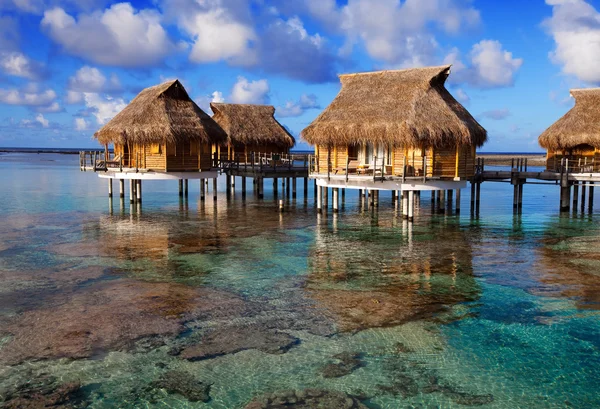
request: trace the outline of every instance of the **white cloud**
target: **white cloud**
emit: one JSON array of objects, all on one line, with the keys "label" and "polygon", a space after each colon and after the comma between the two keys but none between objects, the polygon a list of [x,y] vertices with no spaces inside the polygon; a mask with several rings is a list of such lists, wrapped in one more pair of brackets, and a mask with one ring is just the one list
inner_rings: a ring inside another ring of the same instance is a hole
[{"label": "white cloud", "polygon": [[23,89],[0,89],[0,103],[11,105],[18,105],[32,107],[40,110],[46,108],[52,107],[59,104],[56,101],[57,95],[55,91],[51,89],[47,89],[43,91],[40,91],[34,86]]},{"label": "white cloud", "polygon": [[462,89],[458,88],[460,89],[456,89],[454,96],[455,96],[457,100],[463,104],[467,104],[470,102],[470,98],[466,92]]},{"label": "white cloud", "polygon": [[75,129],[78,131],[83,131],[87,130],[89,125],[87,121],[83,118],[75,118],[74,123]]},{"label": "white cloud", "polygon": [[249,7],[245,1],[233,0],[207,0],[193,1],[177,0],[167,2],[167,6],[174,15],[180,28],[190,36],[193,44],[190,55],[191,61],[199,63],[215,62],[223,60],[236,65],[254,65],[257,61],[257,54],[253,44],[259,40],[251,22],[245,16],[243,12]]},{"label": "white cloud", "polygon": [[77,104],[83,102],[84,98],[83,93],[74,91],[67,91],[67,94],[65,99],[66,103],[71,104]]},{"label": "white cloud", "polygon": [[223,97],[223,93],[219,91],[215,91],[210,95],[201,96],[195,100],[198,105],[204,112],[209,113],[211,112],[210,106],[210,102],[221,103],[225,102],[225,98]]},{"label": "white cloud", "polygon": [[21,122],[21,126],[26,127],[38,127],[47,128],[50,126],[50,122],[41,114],[38,114],[33,120],[27,119],[22,120]]},{"label": "white cloud", "polygon": [[214,91],[212,94],[212,102],[218,103],[222,103],[225,102],[222,92],[218,91]]},{"label": "white cloud", "polygon": [[511,115],[511,113],[509,109],[503,108],[505,109],[498,109],[494,110],[486,111],[480,114],[481,117],[494,120],[501,120],[505,119]]},{"label": "white cloud", "polygon": [[230,98],[232,103],[251,104],[266,104],[269,100],[269,95],[270,88],[267,80],[263,79],[249,82],[246,78],[239,76],[237,81],[233,86]]},{"label": "white cloud", "polygon": [[109,121],[111,119],[118,113],[126,107],[125,101],[121,98],[115,98],[108,96],[102,96],[96,93],[84,93],[84,98],[86,106],[90,109],[91,113],[95,117],[97,124],[102,125]]},{"label": "white cloud", "polygon": [[600,83],[600,71],[598,67],[600,63],[600,13],[590,4],[582,0],[546,0],[546,4],[552,6],[552,17],[545,20],[543,24],[554,39],[556,47],[550,54],[552,62],[561,66],[564,73],[575,76],[582,81],[596,84]]},{"label": "white cloud", "polygon": [[22,53],[17,51],[9,52],[0,53],[0,67],[6,74],[33,80],[41,78],[43,76],[44,70],[43,65],[30,59]]},{"label": "white cloud", "polygon": [[82,66],[73,76],[69,78],[67,93],[65,100],[70,104],[77,104],[83,102],[84,98],[84,93],[109,93],[119,91],[121,90],[121,85],[116,75],[112,74],[109,80],[96,68],[88,66]]},{"label": "white cloud", "polygon": [[315,17],[346,36],[346,43],[341,51],[345,54],[349,54],[356,44],[362,44],[370,56],[387,64],[403,66],[429,64],[433,59],[438,45],[429,27],[433,24],[446,33],[455,34],[463,28],[475,27],[481,22],[478,10],[468,6],[463,6],[464,2],[452,0],[407,0],[403,2],[396,0],[348,0],[348,4],[337,7],[335,0],[307,0],[308,11]]},{"label": "white cloud", "polygon": [[276,113],[278,117],[297,117],[303,114],[306,110],[319,108],[317,101],[317,97],[313,94],[307,95],[303,94],[297,102],[291,101],[287,101],[285,105],[277,108]]},{"label": "white cloud", "polygon": [[77,20],[58,7],[45,12],[41,23],[42,27],[54,41],[61,45],[66,52],[100,64],[129,67],[144,67],[157,64],[173,50],[174,46],[161,24],[161,16],[157,11],[146,9],[137,11],[128,3],[119,3],[113,5],[105,11],[79,15]]},{"label": "white cloud", "polygon": [[63,109],[57,101],[54,102],[47,106],[40,106],[35,108],[35,111],[45,113],[54,113],[63,111]]},{"label": "white cloud", "polygon": [[460,54],[457,49],[453,49],[443,61],[448,64],[453,64],[452,70],[453,74],[450,78],[450,83],[467,83],[473,86],[481,88],[490,88],[511,86],[514,85],[516,75],[523,63],[523,59],[519,58],[513,58],[512,53],[503,49],[501,42],[494,40],[483,40],[473,46],[469,54],[469,64],[463,63],[460,58]]}]

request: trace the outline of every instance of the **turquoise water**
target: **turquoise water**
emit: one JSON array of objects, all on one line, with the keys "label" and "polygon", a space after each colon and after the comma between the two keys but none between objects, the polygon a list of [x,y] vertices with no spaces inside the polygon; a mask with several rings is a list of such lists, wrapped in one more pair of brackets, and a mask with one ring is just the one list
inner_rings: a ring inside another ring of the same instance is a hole
[{"label": "turquoise water", "polygon": [[[141,209],[106,198],[106,181],[78,170],[78,156],[49,154],[0,154],[0,215],[0,406],[19,407],[33,401],[92,408],[242,408],[257,398],[283,391],[299,393],[309,388],[340,392],[369,408],[591,408],[600,407],[600,245],[598,214],[559,215],[557,186],[525,186],[523,215],[513,217],[511,185],[484,183],[480,218],[470,218],[468,190],[463,191],[462,215],[432,213],[428,194],[423,194],[413,225],[398,218],[389,193],[382,193],[378,212],[360,207],[357,192],[348,191],[342,213],[316,215],[311,187],[306,201],[301,190],[282,215],[277,212],[277,199],[266,182],[265,200],[255,199],[249,182],[246,201],[239,194],[227,199],[221,179],[218,201],[198,202],[198,186],[191,182],[188,202],[179,200],[176,182],[147,182]],[[55,397],[65,384],[74,385],[68,397]]]}]

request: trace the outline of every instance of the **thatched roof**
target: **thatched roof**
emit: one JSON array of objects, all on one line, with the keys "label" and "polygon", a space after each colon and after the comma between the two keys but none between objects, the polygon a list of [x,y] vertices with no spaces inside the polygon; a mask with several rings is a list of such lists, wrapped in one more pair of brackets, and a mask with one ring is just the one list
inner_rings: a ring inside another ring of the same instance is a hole
[{"label": "thatched roof", "polygon": [[600,88],[594,88],[592,89],[574,89],[570,91],[575,100],[575,106],[539,136],[539,144],[546,149],[555,150],[570,149],[578,145],[587,144],[600,149]]},{"label": "thatched roof", "polygon": [[144,89],[118,114],[108,123],[93,135],[101,144],[118,143],[139,143],[143,144],[158,143],[173,143],[188,140],[198,140],[205,143],[220,143],[225,140],[226,135],[216,122],[195,104],[179,81],[175,80]]},{"label": "thatched roof", "polygon": [[328,145],[346,145],[371,142],[410,147],[453,146],[460,144],[482,146],[487,140],[487,132],[470,114],[445,88],[444,84],[450,72],[450,66],[443,66],[390,71],[385,71],[340,75],[342,87],[336,98],[302,133],[303,138],[311,144]]},{"label": "thatched roof", "polygon": [[274,144],[282,148],[292,148],[296,142],[291,134],[274,118],[275,107],[266,105],[235,104],[215,103],[211,103],[210,106],[214,113],[213,119],[224,129],[228,137],[228,142],[233,145],[238,144],[253,145],[270,144]]}]

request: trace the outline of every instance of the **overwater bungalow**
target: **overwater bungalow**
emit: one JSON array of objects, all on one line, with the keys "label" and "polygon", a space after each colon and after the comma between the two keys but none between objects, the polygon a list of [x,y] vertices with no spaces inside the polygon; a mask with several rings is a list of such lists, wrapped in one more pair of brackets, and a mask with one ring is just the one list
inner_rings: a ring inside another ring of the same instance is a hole
[{"label": "overwater bungalow", "polygon": [[[93,136],[105,147],[105,153],[93,161],[94,170],[102,170],[100,177],[111,179],[121,179],[121,196],[123,196],[123,179],[138,181],[130,191],[136,191],[142,180],[163,179],[180,179],[180,194],[183,180],[194,179],[217,178],[217,170],[211,152],[212,145],[226,142],[226,134],[216,122],[196,105],[178,80],[174,80],[155,86],[144,89],[119,113]],[[109,156],[109,147],[114,144],[114,156]],[[109,195],[112,195],[112,186],[109,181]],[[140,193],[136,192],[137,199],[141,199]],[[136,195],[130,194],[131,202]]]},{"label": "overwater bungalow", "polygon": [[600,117],[599,113],[600,97],[600,88],[593,88],[589,89],[571,89],[571,94],[575,101],[575,106],[539,136],[539,144],[547,150],[546,166],[548,171],[560,172],[563,166],[568,166],[569,170],[577,173],[586,172],[597,172],[600,168]]},{"label": "overwater bungalow", "polygon": [[251,159],[251,155],[259,156],[266,156],[288,154],[295,143],[294,137],[274,118],[275,107],[267,105],[211,103],[211,108],[214,113],[213,119],[220,125],[227,135],[227,142],[222,146],[216,147],[212,150],[220,149],[219,157],[223,160],[239,160],[247,162]]},{"label": "overwater bungalow", "polygon": [[406,191],[462,189],[474,174],[475,150],[487,141],[487,132],[473,117],[447,90],[444,85],[450,73],[450,66],[442,66],[340,75],[342,88],[334,100],[302,133],[304,139],[315,146],[315,158],[311,165],[311,175],[321,187]]}]

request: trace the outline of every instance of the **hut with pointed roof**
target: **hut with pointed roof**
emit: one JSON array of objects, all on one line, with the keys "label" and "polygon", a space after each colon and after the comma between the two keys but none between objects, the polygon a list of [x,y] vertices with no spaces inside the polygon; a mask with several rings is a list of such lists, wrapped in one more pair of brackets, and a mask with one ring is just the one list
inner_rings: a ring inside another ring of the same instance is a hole
[{"label": "hut with pointed roof", "polygon": [[144,89],[120,113],[93,135],[107,150],[110,144],[114,145],[115,159],[119,161],[121,167],[141,169],[164,172],[175,172],[206,171],[214,168],[211,153],[212,144],[225,142],[227,136],[220,126],[208,115],[198,107],[177,79]]},{"label": "hut with pointed roof", "polygon": [[[428,178],[453,181],[464,181],[474,175],[475,150],[487,141],[487,132],[473,117],[447,90],[444,85],[450,73],[450,66],[435,67],[419,68],[340,75],[342,89],[333,101],[301,134],[304,139],[315,146],[315,161],[312,172],[313,177],[319,179],[326,175],[329,182],[341,173],[347,181],[367,175],[379,176],[383,179],[392,180],[396,177],[409,178]],[[419,190],[419,186],[414,186],[413,190]]]},{"label": "hut with pointed roof", "polygon": [[571,94],[575,101],[574,107],[542,133],[539,137],[539,144],[548,151],[546,162],[547,170],[559,172],[563,159],[569,159],[570,169],[584,171],[600,171],[600,88],[592,88],[590,89],[571,89]]},{"label": "hut with pointed roof", "polygon": [[213,118],[227,134],[227,139],[221,150],[220,158],[231,160],[243,159],[247,162],[250,153],[275,154],[287,154],[295,143],[295,138],[274,118],[275,110],[274,106],[263,105],[216,103],[210,103],[211,108],[214,113]]}]

